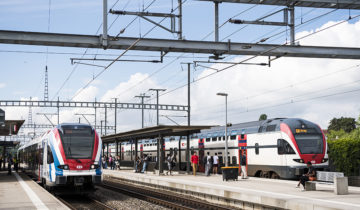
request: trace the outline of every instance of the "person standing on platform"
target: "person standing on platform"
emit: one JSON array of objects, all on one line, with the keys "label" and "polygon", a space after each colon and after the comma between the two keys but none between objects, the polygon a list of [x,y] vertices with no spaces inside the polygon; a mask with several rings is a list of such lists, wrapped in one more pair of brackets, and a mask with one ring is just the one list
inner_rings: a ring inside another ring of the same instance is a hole
[{"label": "person standing on platform", "polygon": [[0,156],[0,171],[2,168],[3,157],[1,156]]},{"label": "person standing on platform", "polygon": [[119,170],[120,170],[120,157],[118,156],[116,156],[116,161],[115,159],[116,163],[116,168],[114,169]]},{"label": "person standing on platform", "polygon": [[196,153],[195,151],[191,157],[191,161],[193,170],[193,175],[196,176],[196,172],[198,167],[199,159],[199,158]]},{"label": "person standing on platform", "polygon": [[139,168],[141,161],[139,157],[137,156],[136,155],[135,164],[135,173],[138,173],[139,172]]},{"label": "person standing on platform", "polygon": [[215,153],[215,155],[213,157],[213,173],[216,174],[218,173],[218,168],[219,156],[218,158],[217,153]]},{"label": "person standing on platform", "polygon": [[172,158],[170,154],[167,154],[166,163],[167,161],[168,171],[166,173],[167,176],[170,172],[170,175],[173,175],[171,174],[172,170]]},{"label": "person standing on platform", "polygon": [[213,163],[212,159],[213,159],[209,152],[207,152],[207,157],[206,155],[204,159],[205,167],[205,174],[206,176],[210,176],[211,166],[212,168],[212,161]]},{"label": "person standing on platform", "polygon": [[243,151],[242,155],[241,156],[240,162],[241,166],[241,175],[242,179],[247,179],[247,177],[246,164],[247,164],[245,152]]},{"label": "person standing on platform", "polygon": [[141,173],[144,173],[147,169],[148,161],[149,159],[147,155],[145,154],[144,153],[143,163],[143,167]]},{"label": "person standing on platform", "polygon": [[11,170],[12,164],[13,164],[11,155],[9,155],[7,159],[8,161],[8,175],[11,175]]}]

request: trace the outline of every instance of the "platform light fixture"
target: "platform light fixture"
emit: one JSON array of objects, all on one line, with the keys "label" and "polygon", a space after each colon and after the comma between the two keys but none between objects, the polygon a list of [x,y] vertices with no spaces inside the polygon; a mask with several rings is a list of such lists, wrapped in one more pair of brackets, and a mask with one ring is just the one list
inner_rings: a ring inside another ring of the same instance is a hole
[{"label": "platform light fixture", "polygon": [[228,167],[228,140],[227,123],[227,100],[228,94],[226,93],[222,93],[220,92],[215,95],[221,96],[225,96],[225,167]]}]

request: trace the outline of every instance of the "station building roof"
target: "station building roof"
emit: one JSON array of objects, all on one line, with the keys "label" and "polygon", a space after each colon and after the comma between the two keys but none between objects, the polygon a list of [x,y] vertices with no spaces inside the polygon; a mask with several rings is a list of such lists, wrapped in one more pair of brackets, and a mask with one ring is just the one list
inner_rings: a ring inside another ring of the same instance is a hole
[{"label": "station building roof", "polygon": [[160,126],[148,127],[144,128],[120,133],[103,136],[102,139],[103,143],[112,143],[116,141],[125,141],[143,139],[152,138],[156,138],[160,136],[164,137],[167,136],[185,136],[189,134],[190,135],[194,133],[198,133],[202,130],[204,129],[208,129],[215,126],[203,125],[188,126],[174,125],[158,125]]},{"label": "station building roof", "polygon": [[0,136],[4,136],[17,135],[18,132],[25,121],[26,120],[5,120],[5,123],[2,125],[0,125]]}]

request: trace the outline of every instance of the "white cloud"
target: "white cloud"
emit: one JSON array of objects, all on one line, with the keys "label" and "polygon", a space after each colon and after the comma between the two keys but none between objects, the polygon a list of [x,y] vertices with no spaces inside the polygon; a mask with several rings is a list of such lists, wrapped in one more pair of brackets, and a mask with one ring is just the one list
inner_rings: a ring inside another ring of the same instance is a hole
[{"label": "white cloud", "polygon": [[0,88],[3,88],[7,85],[5,83],[0,83]]}]

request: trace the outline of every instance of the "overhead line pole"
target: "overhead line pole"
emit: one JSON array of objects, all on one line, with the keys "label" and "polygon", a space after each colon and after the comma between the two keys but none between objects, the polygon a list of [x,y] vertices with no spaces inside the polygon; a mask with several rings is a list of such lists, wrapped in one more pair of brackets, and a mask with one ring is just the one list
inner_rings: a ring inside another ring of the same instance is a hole
[{"label": "overhead line pole", "polygon": [[141,94],[137,96],[134,96],[137,98],[141,98],[141,102],[142,116],[142,128],[144,128],[144,98],[150,98],[150,96],[146,96],[144,92],[143,94]]},{"label": "overhead line pole", "polygon": [[159,125],[159,91],[166,91],[166,89],[149,89],[149,91],[156,91],[157,105],[156,104],[157,114],[157,125]]}]

